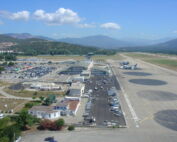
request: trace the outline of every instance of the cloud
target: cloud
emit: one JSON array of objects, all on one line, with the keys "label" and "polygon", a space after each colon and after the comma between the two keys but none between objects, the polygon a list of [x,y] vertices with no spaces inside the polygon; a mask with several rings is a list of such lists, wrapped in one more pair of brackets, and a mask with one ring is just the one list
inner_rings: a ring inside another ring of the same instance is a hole
[{"label": "cloud", "polygon": [[81,20],[81,19],[76,12],[72,11],[71,9],[59,8],[58,10],[53,13],[48,13],[43,10],[36,10],[33,15],[36,20],[43,21],[47,24],[50,25],[58,25],[71,24],[75,24],[80,22]]},{"label": "cloud", "polygon": [[89,24],[86,23],[82,24],[77,24],[77,27],[82,28],[92,28],[97,27],[93,24]]},{"label": "cloud", "polygon": [[28,20],[30,16],[30,12],[28,11],[21,11],[14,13],[12,13],[8,11],[0,11],[0,17],[1,17],[13,20],[23,20],[27,21]]},{"label": "cloud", "polygon": [[120,25],[119,25],[115,23],[110,22],[102,24],[99,26],[102,28],[108,29],[119,30],[121,28]]},{"label": "cloud", "polygon": [[172,32],[176,34],[177,32],[177,30]]}]

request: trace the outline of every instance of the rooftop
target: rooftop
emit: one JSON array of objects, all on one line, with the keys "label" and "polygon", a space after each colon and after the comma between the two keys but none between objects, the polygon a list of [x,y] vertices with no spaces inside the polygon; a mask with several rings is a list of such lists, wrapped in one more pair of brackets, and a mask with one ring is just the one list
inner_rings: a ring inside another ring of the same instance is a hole
[{"label": "rooftop", "polygon": [[28,111],[41,111],[49,113],[58,112],[53,109],[53,106],[34,106]]}]

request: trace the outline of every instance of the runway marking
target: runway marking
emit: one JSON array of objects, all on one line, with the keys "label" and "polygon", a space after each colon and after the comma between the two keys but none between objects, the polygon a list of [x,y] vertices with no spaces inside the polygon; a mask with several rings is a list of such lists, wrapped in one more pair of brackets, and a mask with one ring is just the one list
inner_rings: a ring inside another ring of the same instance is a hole
[{"label": "runway marking", "polygon": [[[140,120],[137,115],[134,109],[133,108],[133,107],[129,99],[127,94],[126,93],[119,80],[117,76],[116,77],[116,78],[120,85],[120,87],[124,96],[124,97],[129,109],[135,123],[135,125],[138,129],[139,127],[139,120]],[[113,73],[116,75],[114,70],[113,69]]]},{"label": "runway marking", "polygon": [[138,123],[143,123],[144,121],[153,119],[154,115],[153,113],[149,115],[144,118],[145,119],[140,120],[140,122]]},{"label": "runway marking", "polygon": [[128,106],[132,116],[135,123],[135,125],[138,129],[139,127],[139,120],[140,120],[137,115],[134,109],[133,108],[133,107],[128,97],[123,88],[122,86],[121,89],[124,95],[125,100]]}]

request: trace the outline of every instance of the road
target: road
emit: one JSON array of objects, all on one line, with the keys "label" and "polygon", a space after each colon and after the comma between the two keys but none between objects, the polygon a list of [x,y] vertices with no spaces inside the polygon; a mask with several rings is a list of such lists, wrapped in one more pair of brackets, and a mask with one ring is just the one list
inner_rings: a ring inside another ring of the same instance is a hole
[{"label": "road", "polygon": [[12,95],[8,93],[3,90],[5,87],[6,86],[2,86],[1,88],[0,86],[0,94],[4,96],[6,98],[20,99],[27,100],[34,100],[32,98],[26,97],[17,97]]}]

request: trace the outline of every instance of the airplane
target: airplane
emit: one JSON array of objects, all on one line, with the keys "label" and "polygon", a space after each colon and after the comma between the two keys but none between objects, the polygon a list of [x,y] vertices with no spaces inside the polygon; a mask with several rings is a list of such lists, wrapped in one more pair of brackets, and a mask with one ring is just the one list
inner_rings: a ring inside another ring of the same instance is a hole
[{"label": "airplane", "polygon": [[121,69],[134,70],[138,69],[137,68],[137,64],[133,65],[124,65],[120,66]]},{"label": "airplane", "polygon": [[128,61],[123,61],[118,64],[122,65],[120,66],[127,65],[130,63]]}]

